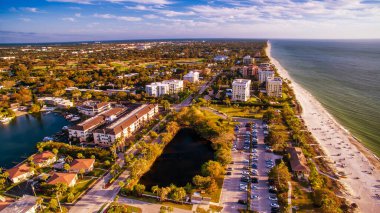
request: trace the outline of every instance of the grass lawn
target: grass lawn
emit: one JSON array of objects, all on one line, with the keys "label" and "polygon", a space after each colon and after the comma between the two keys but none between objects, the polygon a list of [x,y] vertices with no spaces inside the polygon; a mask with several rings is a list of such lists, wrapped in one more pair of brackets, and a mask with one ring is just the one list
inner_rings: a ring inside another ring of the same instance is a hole
[{"label": "grass lawn", "polygon": [[258,113],[251,107],[229,107],[225,105],[211,105],[211,107],[232,117],[243,117],[250,118],[261,119],[263,116],[263,111],[262,111]]},{"label": "grass lawn", "polygon": [[111,204],[111,205],[107,210],[107,212],[125,212],[138,213],[142,213],[142,209],[137,207],[132,206],[124,204],[119,204],[119,203],[117,204]]},{"label": "grass lawn", "polygon": [[210,209],[214,212],[221,212],[223,208],[223,207],[220,206],[210,205],[209,208]]},{"label": "grass lawn", "polygon": [[171,202],[166,201],[162,202],[161,202],[154,198],[146,197],[138,197],[130,195],[127,195],[128,198],[142,201],[150,203],[160,204],[161,205],[170,206],[174,208],[177,208],[186,210],[190,210],[192,209],[192,205],[184,204],[179,204]]},{"label": "grass lawn", "polygon": [[317,212],[315,207],[313,205],[312,194],[302,189],[303,188],[298,182],[292,181],[292,196],[295,198],[292,198],[292,206],[296,206],[300,209],[296,212]]},{"label": "grass lawn", "polygon": [[102,169],[96,168],[94,170],[93,168],[93,172],[92,170],[87,176],[92,176],[99,177],[103,175],[106,171]]},{"label": "grass lawn", "polygon": [[[77,182],[71,191],[74,195],[74,200],[78,199],[78,198],[81,194],[84,191],[89,187],[92,182],[96,181],[96,179],[88,178],[85,177],[84,179],[80,180],[77,181]],[[67,195],[60,200],[66,201],[67,197]]]},{"label": "grass lawn", "polygon": [[220,198],[221,193],[223,185],[224,176],[220,178],[217,178],[216,180],[218,187],[218,188],[215,192],[211,193],[212,194],[206,193],[202,194],[203,197],[211,197],[211,202],[214,202],[218,203]]}]

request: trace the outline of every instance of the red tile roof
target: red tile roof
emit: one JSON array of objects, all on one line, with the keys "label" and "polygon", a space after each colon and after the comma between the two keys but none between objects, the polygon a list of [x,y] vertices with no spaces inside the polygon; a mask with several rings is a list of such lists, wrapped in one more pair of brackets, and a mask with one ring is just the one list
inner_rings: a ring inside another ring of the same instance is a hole
[{"label": "red tile roof", "polygon": [[71,163],[70,168],[70,170],[80,170],[82,169],[87,170],[91,168],[95,162],[95,159],[76,159]]},{"label": "red tile roof", "polygon": [[25,163],[22,164],[20,164],[12,168],[7,170],[6,172],[10,173],[9,174],[9,178],[12,179],[17,177],[23,174],[28,173],[30,172],[30,168],[32,168]]},{"label": "red tile roof", "polygon": [[53,184],[64,183],[68,185],[76,178],[77,174],[75,173],[59,173],[57,172],[53,174],[52,177],[49,178],[47,182],[49,184]]},{"label": "red tile roof", "polygon": [[45,152],[35,154],[34,156],[33,154],[33,162],[36,163],[42,163],[54,157],[55,157],[54,153],[53,153],[49,151],[43,151]]}]

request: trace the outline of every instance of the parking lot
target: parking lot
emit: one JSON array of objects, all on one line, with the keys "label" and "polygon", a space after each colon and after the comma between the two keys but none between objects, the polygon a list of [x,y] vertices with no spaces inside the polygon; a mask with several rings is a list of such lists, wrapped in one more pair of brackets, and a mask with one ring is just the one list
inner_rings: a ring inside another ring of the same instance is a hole
[{"label": "parking lot", "polygon": [[[277,203],[275,194],[269,193],[268,173],[270,168],[274,166],[275,160],[280,157],[269,152],[270,148],[264,144],[264,130],[262,125],[262,121],[253,119],[235,118],[234,120],[239,122],[239,126],[235,127],[236,140],[232,150],[233,164],[229,165],[222,192],[221,202],[224,207],[222,212],[236,212],[240,209],[247,209],[247,205],[249,201],[249,209],[260,212],[272,212]],[[274,192],[275,189],[269,191]],[[248,123],[253,125],[246,124]]]}]

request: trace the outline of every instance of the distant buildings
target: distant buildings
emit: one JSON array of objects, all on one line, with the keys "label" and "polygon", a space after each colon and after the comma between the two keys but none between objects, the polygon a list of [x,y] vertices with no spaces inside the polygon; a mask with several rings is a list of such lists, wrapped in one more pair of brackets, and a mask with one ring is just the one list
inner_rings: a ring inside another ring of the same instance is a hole
[{"label": "distant buildings", "polygon": [[183,80],[190,81],[188,82],[195,83],[199,81],[199,72],[197,71],[190,71],[190,72],[183,76]]},{"label": "distant buildings", "polygon": [[81,106],[77,106],[78,111],[83,114],[90,116],[94,116],[95,115],[111,108],[111,104],[107,102],[103,102],[85,101]]},{"label": "distant buildings", "polygon": [[254,62],[254,58],[250,57],[252,56],[246,55],[248,56],[243,57],[243,64],[245,65],[249,65],[253,63]]},{"label": "distant buildings", "polygon": [[228,56],[220,55],[214,57],[214,61],[219,62],[223,62],[227,60],[228,58]]},{"label": "distant buildings", "polygon": [[156,82],[149,84],[145,86],[145,90],[148,95],[154,97],[159,97],[166,94],[177,94],[177,93],[182,91],[183,89],[183,80],[167,80],[160,82]]},{"label": "distant buildings", "polygon": [[33,213],[37,212],[38,203],[37,205],[37,203],[38,197],[27,195],[23,195],[21,198],[14,202],[9,205],[0,212],[3,213]]},{"label": "distant buildings", "polygon": [[265,82],[266,82],[267,78],[271,78],[274,77],[274,71],[272,70],[263,70],[259,69],[258,72],[259,85],[260,84],[261,84]]},{"label": "distant buildings", "polygon": [[95,130],[93,135],[94,139],[94,143],[101,146],[111,146],[114,142],[120,138],[125,138],[130,137],[132,133],[139,129],[143,124],[152,119],[154,115],[158,114],[158,105],[149,104],[144,104],[134,110],[126,115],[118,119],[118,120],[103,128]]},{"label": "distant buildings", "polygon": [[241,72],[243,76],[244,77],[248,77],[257,76],[258,72],[258,66],[252,65],[248,66],[244,66],[242,69],[242,72]]},{"label": "distant buildings", "polygon": [[273,97],[282,97],[282,79],[279,77],[273,77],[271,78],[267,78],[266,85],[266,91],[268,96]]},{"label": "distant buildings", "polygon": [[55,106],[59,108],[65,108],[63,109],[69,108],[74,106],[73,102],[69,100],[61,98],[53,97],[42,97],[37,100],[40,101],[44,103],[45,104],[51,105]]},{"label": "distant buildings", "polygon": [[118,79],[131,78],[135,76],[138,76],[140,74],[138,73],[129,73],[131,74],[126,74],[117,76]]},{"label": "distant buildings", "polygon": [[250,90],[251,80],[247,79],[235,79],[232,84],[232,100],[235,101],[247,101],[250,97]]},{"label": "distant buildings", "polygon": [[93,135],[92,131],[96,129],[98,127],[108,122],[111,122],[121,115],[122,115],[122,113],[126,111],[126,108],[112,108],[94,117],[88,119],[76,125],[72,126],[68,128],[69,135],[69,139],[72,140],[76,140],[80,142],[85,142],[89,140],[90,140]]}]

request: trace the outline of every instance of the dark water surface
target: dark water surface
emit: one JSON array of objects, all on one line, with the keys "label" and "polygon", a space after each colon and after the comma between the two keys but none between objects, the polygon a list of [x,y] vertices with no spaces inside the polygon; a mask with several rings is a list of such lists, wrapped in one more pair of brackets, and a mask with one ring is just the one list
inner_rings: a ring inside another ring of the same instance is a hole
[{"label": "dark water surface", "polygon": [[380,157],[380,40],[271,40],[272,48],[272,56],[280,62],[283,67],[287,70],[294,80],[314,95],[322,104],[337,120],[366,146]]},{"label": "dark water surface", "polygon": [[63,126],[70,124],[60,115],[52,113],[47,114],[27,115],[20,116],[12,120],[9,124],[5,125],[0,124],[0,167],[10,168],[15,165],[14,162],[20,162],[28,156],[36,151],[36,143],[42,141],[45,136],[50,136],[61,130]]},{"label": "dark water surface", "polygon": [[203,163],[213,159],[214,153],[210,142],[202,138],[192,129],[185,128],[180,130],[170,143],[165,148],[162,155],[156,160],[149,172],[148,172],[141,178],[140,183],[144,184],[149,191],[153,185],[158,185],[161,187],[168,186],[172,183],[178,186],[185,186],[189,181],[191,184],[193,176],[200,174],[200,170]]}]

